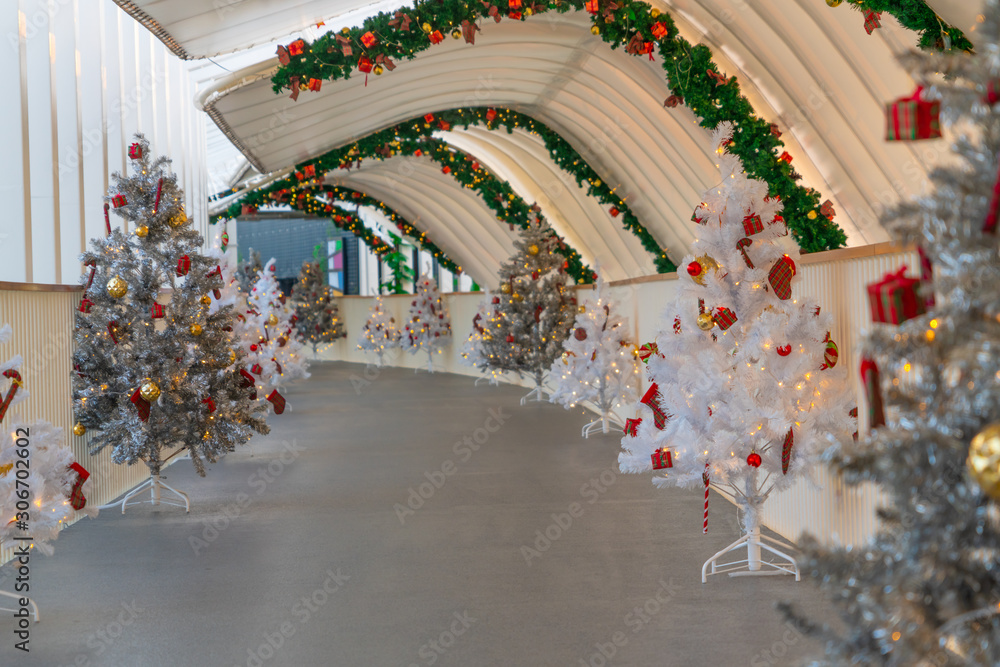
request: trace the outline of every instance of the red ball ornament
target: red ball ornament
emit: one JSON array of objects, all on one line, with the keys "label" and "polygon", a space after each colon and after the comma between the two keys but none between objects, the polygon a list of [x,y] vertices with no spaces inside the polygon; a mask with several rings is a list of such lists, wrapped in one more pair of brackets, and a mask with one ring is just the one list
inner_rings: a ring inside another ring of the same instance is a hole
[{"label": "red ball ornament", "polygon": [[513,335],[512,334],[508,334],[506,338],[506,341],[509,343],[513,343],[514,341],[515,340]]},{"label": "red ball ornament", "polygon": [[496,305],[500,303],[500,301],[499,297],[493,297],[492,302],[495,306]]},{"label": "red ball ornament", "polygon": [[703,269],[700,263],[696,261],[693,261],[688,264],[687,269],[688,274],[693,277],[700,275],[702,273]]},{"label": "red ball ornament", "polygon": [[755,452],[751,452],[751,454],[747,458],[747,464],[752,467],[757,468],[761,466],[762,460],[760,455]]},{"label": "red ball ornament", "polygon": [[538,271],[533,271],[531,275],[533,280],[537,280],[538,279],[540,274],[539,273]]},{"label": "red ball ornament", "polygon": [[791,352],[791,345],[785,345],[776,347],[776,351],[779,356],[788,356]]},{"label": "red ball ornament", "polygon": [[579,326],[574,332],[575,339],[579,341],[583,341],[587,339],[587,333],[585,329]]},{"label": "red ball ornament", "polygon": [[256,350],[257,352],[258,346],[255,344],[251,344],[250,346],[250,350],[255,352]]}]

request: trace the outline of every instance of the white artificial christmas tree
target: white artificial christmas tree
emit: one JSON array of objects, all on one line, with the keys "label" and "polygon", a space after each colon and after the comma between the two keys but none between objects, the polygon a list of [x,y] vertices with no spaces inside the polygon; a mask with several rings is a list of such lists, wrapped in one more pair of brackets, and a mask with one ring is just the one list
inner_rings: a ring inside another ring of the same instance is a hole
[{"label": "white artificial christmas tree", "polygon": [[424,274],[417,279],[415,295],[409,310],[409,320],[405,326],[405,334],[401,343],[412,355],[422,350],[428,354],[427,370],[433,373],[433,355],[451,343],[452,334],[448,309],[439,291],[435,280]]},{"label": "white artificial christmas tree", "polygon": [[358,340],[358,349],[375,352],[378,358],[378,366],[382,367],[384,363],[384,356],[388,350],[399,347],[401,334],[396,326],[394,317],[385,310],[381,296],[377,296],[371,309],[369,317]]},{"label": "white artificial christmas tree", "polygon": [[286,404],[280,390],[294,380],[309,377],[306,358],[302,353],[302,345],[293,334],[293,315],[283,302],[284,298],[275,277],[275,261],[273,257],[259,273],[247,299],[248,307],[245,315],[247,336],[239,341],[246,356],[243,367],[244,377],[251,376],[256,387],[257,402],[268,401],[276,414],[282,414]]},{"label": "white artificial christmas tree", "polygon": [[[722,177],[720,184],[707,192],[695,213],[698,237],[682,264],[677,299],[667,311],[666,329],[656,336],[657,353],[648,358],[647,373],[654,384],[642,399],[655,416],[629,425],[619,458],[621,471],[633,473],[656,471],[653,481],[657,486],[704,487],[706,496],[703,530],[707,531],[708,485],[732,494],[743,514],[743,537],[705,563],[702,575],[746,567],[750,573],[799,573],[793,560],[760,535],[760,508],[771,493],[789,487],[796,476],[806,473],[819,452],[851,439],[856,421],[848,414],[853,405],[843,364],[836,366],[837,350],[829,338],[832,320],[814,301],[790,296],[798,253],[779,243],[788,231],[780,215],[781,203],[768,197],[767,183],[747,178],[739,158],[723,150],[732,135],[732,125],[724,121],[712,135]],[[726,553],[746,550],[747,558],[733,563],[717,563]],[[767,562],[761,559],[762,548],[779,561]]]},{"label": "white artificial christmas tree", "polygon": [[499,297],[492,296],[487,290],[483,299],[479,304],[472,323],[472,329],[462,349],[460,364],[478,368],[483,373],[483,377],[475,379],[477,385],[481,379],[487,379],[490,384],[498,384],[504,370],[492,367],[487,362],[486,354],[483,348],[483,341],[492,340],[493,332],[498,330],[498,315],[496,307],[500,302]]},{"label": "white artificial christmas tree", "polygon": [[637,400],[638,374],[638,360],[635,354],[635,347],[629,340],[628,321],[619,315],[603,279],[599,277],[592,297],[584,303],[577,315],[571,334],[563,343],[564,353],[552,365],[549,376],[558,380],[549,400],[569,408],[585,402],[592,403],[600,417],[583,427],[583,436],[588,437],[591,431],[599,429],[604,433],[609,433],[609,423],[624,428],[625,422],[614,408],[629,405]]}]

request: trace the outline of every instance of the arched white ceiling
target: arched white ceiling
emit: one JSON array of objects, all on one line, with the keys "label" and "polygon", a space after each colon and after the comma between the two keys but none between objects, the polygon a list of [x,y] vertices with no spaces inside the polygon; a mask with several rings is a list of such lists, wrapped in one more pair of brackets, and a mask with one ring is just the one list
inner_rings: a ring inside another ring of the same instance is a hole
[{"label": "arched white ceiling", "polygon": [[[268,171],[283,168],[400,121],[439,109],[472,105],[511,106],[548,124],[579,150],[609,184],[618,186],[637,215],[676,262],[693,239],[689,213],[717,176],[705,132],[687,108],[663,109],[662,100],[669,94],[660,64],[614,51],[589,32],[589,15],[578,12],[567,14],[546,13],[521,22],[485,23],[474,47],[449,39],[381,77],[354,75],[349,81],[325,82],[322,93],[302,93],[297,103],[270,91],[273,60],[223,79],[201,99],[213,118],[258,169]],[[710,45],[723,72],[738,76],[743,91],[761,117],[778,122],[803,182],[834,202],[851,246],[887,239],[876,218],[882,206],[923,189],[928,168],[944,150],[943,142],[893,145],[883,142],[883,103],[912,91],[913,83],[895,63],[894,53],[911,46],[917,37],[883,16],[883,28],[868,36],[860,25],[862,16],[845,5],[835,9],[814,1],[761,0],[754,3],[733,3],[729,0],[654,0],[672,14],[685,38]],[[537,198],[537,162],[518,152],[516,142],[484,137],[481,131],[448,133],[446,138],[471,151],[529,201]],[[575,196],[552,201],[551,220],[564,220],[580,235],[577,248],[586,254],[603,243],[618,248],[607,253],[621,264],[636,245],[613,219],[576,229],[570,222],[584,211]],[[969,20],[968,2],[937,0],[930,3],[948,19]],[[224,51],[223,40],[204,33],[205,52]],[[188,0],[170,1],[178,16],[192,9]],[[155,1],[136,2],[155,16]],[[258,6],[255,26],[270,16]],[[283,35],[284,25],[275,24],[271,35]]]},{"label": "arched white ceiling", "polygon": [[365,161],[359,169],[333,171],[327,175],[326,183],[348,187],[365,193],[384,202],[427,234],[429,238],[480,285],[492,285],[497,279],[499,267],[514,251],[513,241],[518,235],[499,221],[478,195],[441,172],[440,166],[426,157],[414,158],[397,156],[381,161]]}]

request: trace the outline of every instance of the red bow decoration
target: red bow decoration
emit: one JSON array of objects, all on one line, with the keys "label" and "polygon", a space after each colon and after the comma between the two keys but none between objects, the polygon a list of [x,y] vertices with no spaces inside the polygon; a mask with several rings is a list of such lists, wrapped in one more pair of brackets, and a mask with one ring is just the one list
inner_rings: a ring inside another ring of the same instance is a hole
[{"label": "red bow decoration", "polygon": [[148,420],[150,412],[150,403],[141,396],[141,388],[137,388],[131,396],[130,399],[132,403],[136,406],[140,420],[144,422]]},{"label": "red bow decoration", "polygon": [[[482,0],[482,3],[487,10],[487,14],[491,17],[498,23],[501,21],[501,16],[496,6],[491,4],[485,0]],[[596,0],[593,1],[596,3]]]},{"label": "red bow decoration", "polygon": [[607,23],[608,22],[612,22],[614,19],[614,12],[622,6],[612,0],[606,0],[603,15]]},{"label": "red bow decoration", "polygon": [[376,55],[375,63],[384,66],[386,70],[393,71],[396,67],[395,63],[386,55],[383,53],[379,53],[381,54]]},{"label": "red bow decoration", "polygon": [[401,11],[396,11],[393,19],[389,21],[389,25],[394,27],[398,26],[399,30],[406,31],[410,30],[411,17]]},{"label": "red bow decoration", "polygon": [[707,76],[715,80],[716,86],[723,85],[727,84],[731,79],[713,70],[709,69],[706,72]]},{"label": "red bow decoration", "polygon": [[297,76],[291,76],[290,79],[289,84],[291,92],[289,96],[293,101],[297,101],[298,96],[300,91],[300,78]]},{"label": "red bow decoration", "polygon": [[670,95],[664,102],[664,107],[672,108],[677,106],[683,103],[683,98],[678,95]]},{"label": "red bow decoration", "polygon": [[282,45],[277,45],[277,55],[280,65],[287,66],[290,62],[290,56],[287,49]]},{"label": "red bow decoration", "polygon": [[481,31],[481,28],[475,23],[464,19],[461,25],[462,29],[462,33],[466,43],[471,44],[475,44],[475,38],[476,32]]},{"label": "red bow decoration", "polygon": [[341,49],[343,56],[348,57],[353,57],[353,51],[350,38],[346,36],[338,34],[335,38],[338,45]]},{"label": "red bow decoration", "polygon": [[822,215],[832,220],[834,218],[835,214],[834,206],[831,200],[827,200],[822,203],[820,210]]},{"label": "red bow decoration", "polygon": [[774,138],[779,138],[782,134],[777,124],[772,123],[770,126],[770,132]]}]

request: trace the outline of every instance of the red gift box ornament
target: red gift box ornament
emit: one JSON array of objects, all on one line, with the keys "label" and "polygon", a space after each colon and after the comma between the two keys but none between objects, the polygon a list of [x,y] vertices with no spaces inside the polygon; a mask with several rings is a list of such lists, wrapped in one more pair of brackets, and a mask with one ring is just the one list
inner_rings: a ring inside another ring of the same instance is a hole
[{"label": "red gift box ornament", "polygon": [[785,254],[771,268],[768,275],[769,282],[776,296],[782,300],[787,300],[791,295],[791,281],[796,273],[796,268],[793,260]]},{"label": "red gift box ornament", "polygon": [[117,194],[112,197],[112,204],[114,208],[119,208],[127,204],[127,200],[124,194]]},{"label": "red gift box ornament", "polygon": [[162,305],[158,303],[154,303],[151,307],[151,319],[160,319],[164,318],[164,309]]},{"label": "red gift box ornament", "polygon": [[191,261],[189,255],[184,255],[178,259],[176,274],[179,277],[185,276],[189,273],[191,265]]},{"label": "red gift box ornament", "polygon": [[310,91],[317,92],[321,91],[322,80],[314,78],[310,78],[308,82],[308,87]]},{"label": "red gift box ornament", "polygon": [[886,141],[910,141],[936,138],[941,137],[940,116],[940,101],[926,101],[922,99],[923,88],[918,86],[915,92],[909,97],[898,99],[886,105]]},{"label": "red gift box ornament", "polygon": [[210,397],[208,397],[202,400],[202,404],[207,404],[209,414],[210,413],[214,413],[216,410],[216,406],[213,399]]},{"label": "red gift box ornament", "polygon": [[755,214],[750,214],[752,215],[745,216],[743,220],[744,232],[746,236],[751,236],[762,231],[763,231],[763,223],[759,215]]},{"label": "red gift box ornament", "polygon": [[429,124],[433,122],[434,120],[434,115],[431,113],[426,113],[424,117],[425,123]]},{"label": "red gift box ornament", "polygon": [[672,468],[672,457],[670,451],[666,448],[659,448],[651,455],[652,461],[652,466],[654,470]]},{"label": "red gift box ornament", "polygon": [[260,364],[258,363],[254,363],[256,364],[253,364],[250,370],[253,374],[260,376],[262,372],[262,368]]},{"label": "red gift box ornament", "polygon": [[444,37],[440,30],[435,30],[429,34],[429,39],[432,44],[438,44],[443,41]]},{"label": "red gift box ornament", "polygon": [[882,280],[871,284],[867,286],[872,322],[898,324],[918,316],[925,312],[925,302],[920,294],[921,280],[904,276],[907,267],[903,265],[896,272],[887,274]]},{"label": "red gift box ornament", "polygon": [[871,35],[874,30],[881,27],[880,19],[881,17],[881,12],[873,11],[866,11],[864,25],[867,34]]},{"label": "red gift box ornament", "polygon": [[361,71],[367,74],[371,72],[373,67],[373,61],[366,55],[362,55],[359,59],[357,67]]},{"label": "red gift box ornament", "polygon": [[650,29],[652,34],[655,38],[659,39],[667,35],[668,31],[667,27],[662,21],[658,21],[652,25]]},{"label": "red gift box ornament", "polygon": [[825,217],[831,220],[835,217],[835,213],[834,206],[831,200],[828,199],[822,203],[820,210],[821,214]]},{"label": "red gift box ornament", "polygon": [[509,0],[509,8],[512,10],[517,10],[521,8],[522,4],[521,0]]},{"label": "red gift box ornament", "polygon": [[637,427],[642,423],[642,418],[628,418],[624,427],[623,432],[629,436],[636,437],[637,433]]},{"label": "red gift box ornament", "polygon": [[442,119],[439,119],[438,122],[439,129],[443,130],[441,131],[446,131],[450,130],[450,124],[446,121]]},{"label": "red gift box ornament", "polygon": [[660,397],[657,383],[652,383],[640,402],[646,405],[652,410],[654,418],[654,424],[658,430],[663,430],[668,417],[659,404]]},{"label": "red gift box ornament", "polygon": [[142,146],[138,143],[132,143],[128,150],[128,158],[137,160],[142,159],[143,152],[142,151]]},{"label": "red gift box ornament", "polygon": [[363,34],[360,39],[365,48],[370,48],[376,44],[378,40],[376,36],[370,31]]},{"label": "red gift box ornament", "polygon": [[140,420],[144,422],[148,420],[150,412],[150,403],[143,398],[140,393],[142,388],[137,388],[130,398],[130,400],[136,407]]},{"label": "red gift box ornament", "polygon": [[585,5],[585,10],[592,14],[596,14],[599,10],[599,4],[598,0],[586,0]]},{"label": "red gift box ornament", "polygon": [[89,314],[91,312],[91,308],[94,304],[90,299],[83,298],[78,309],[80,312]]},{"label": "red gift box ornament", "polygon": [[289,44],[287,48],[289,55],[294,56],[298,56],[304,54],[305,43],[303,39],[298,39]]},{"label": "red gift box ornament", "polygon": [[787,151],[783,151],[778,159],[785,162],[789,164],[793,161],[793,157]]},{"label": "red gift box ornament", "polygon": [[71,486],[71,492],[69,498],[70,505],[76,510],[82,510],[86,505],[86,498],[82,492],[82,487],[89,477],[90,473],[83,466],[74,461],[68,468],[76,473],[77,477]]},{"label": "red gift box ornament", "polygon": [[724,307],[718,307],[713,312],[713,318],[716,324],[721,330],[725,330],[729,328],[739,320],[733,311]]},{"label": "red gift box ornament", "polygon": [[488,122],[492,122],[497,116],[497,111],[493,108],[488,108],[485,115]]}]

